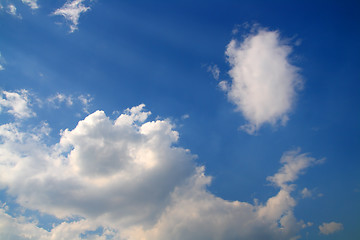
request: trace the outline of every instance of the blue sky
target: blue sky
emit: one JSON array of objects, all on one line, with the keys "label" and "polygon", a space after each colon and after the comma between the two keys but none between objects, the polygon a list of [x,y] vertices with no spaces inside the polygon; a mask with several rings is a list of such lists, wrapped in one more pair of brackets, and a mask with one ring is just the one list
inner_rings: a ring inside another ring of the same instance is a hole
[{"label": "blue sky", "polygon": [[359,15],[360,5],[358,1],[148,1],[57,0],[53,1],[31,0],[0,0],[0,239],[322,239],[356,239],[360,237],[360,166],[358,161],[360,152],[359,67],[360,46]]}]

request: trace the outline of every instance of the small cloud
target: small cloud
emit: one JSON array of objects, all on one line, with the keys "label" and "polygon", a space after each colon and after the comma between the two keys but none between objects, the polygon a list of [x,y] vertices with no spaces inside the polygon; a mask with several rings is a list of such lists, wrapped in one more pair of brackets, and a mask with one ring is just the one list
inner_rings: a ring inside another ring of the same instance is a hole
[{"label": "small cloud", "polygon": [[67,96],[64,94],[58,93],[54,96],[50,97],[47,99],[49,103],[51,103],[55,108],[59,108],[61,103],[65,103],[68,107],[69,106],[73,105],[73,100],[71,96]]},{"label": "small cloud", "polygon": [[86,1],[84,0],[74,0],[72,1],[68,0],[62,7],[58,9],[53,12],[53,15],[57,15],[62,16],[68,21],[71,23],[70,26],[70,33],[71,33],[78,29],[80,14],[86,12],[91,9],[89,8],[91,7],[87,7],[82,3]]},{"label": "small cloud", "polygon": [[38,9],[39,7],[37,3],[37,0],[22,0],[23,3],[28,5],[31,9]]},{"label": "small cloud", "polygon": [[301,175],[304,174],[304,170],[311,166],[323,163],[325,159],[316,159],[312,157],[309,157],[307,153],[300,154],[300,149],[296,149],[296,150],[285,152],[282,157],[280,161],[284,166],[273,176],[267,178],[267,180],[282,188],[286,188],[287,184],[294,181]]},{"label": "small cloud", "polygon": [[189,114],[186,114],[182,115],[181,119],[184,120],[190,118]]},{"label": "small cloud", "polygon": [[16,5],[10,4],[7,6],[7,13],[16,17],[20,18],[20,19],[22,18],[20,14],[17,14],[17,8],[14,6]]},{"label": "small cloud", "polygon": [[85,113],[89,113],[89,109],[88,111],[91,101],[92,103],[93,98],[88,94],[86,95],[80,95],[78,98],[83,106],[83,110]]},{"label": "small cloud", "polygon": [[301,192],[302,198],[308,198],[312,197],[312,191],[308,190],[310,189],[304,188]]},{"label": "small cloud", "polygon": [[228,91],[230,88],[229,83],[226,81],[223,81],[219,82],[218,86],[219,86],[221,90],[226,91]]},{"label": "small cloud", "polygon": [[2,107],[8,109],[8,113],[12,114],[15,118],[22,119],[28,118],[32,117],[36,115],[31,109],[29,106],[30,106],[30,102],[29,95],[28,91],[23,89],[15,92],[2,91],[0,97],[0,112]]},{"label": "small cloud", "polygon": [[217,65],[215,64],[213,65],[208,66],[207,71],[211,73],[214,78],[214,79],[219,80],[220,71]]},{"label": "small cloud", "polygon": [[297,90],[301,89],[302,84],[302,80],[299,74],[299,68],[291,64],[289,57],[292,51],[292,46],[288,44],[281,38],[279,31],[270,31],[254,25],[250,32],[241,42],[234,39],[228,44],[226,52],[227,58],[231,68],[229,74],[232,79],[231,83],[225,85],[225,82],[220,85],[226,93],[230,102],[236,105],[236,110],[242,113],[247,123],[240,128],[250,134],[255,134],[263,125],[267,123],[273,126],[279,125],[285,125],[288,119],[288,114],[292,109],[293,103],[296,97]]},{"label": "small cloud", "polygon": [[323,223],[323,224],[319,226],[320,233],[325,235],[329,235],[335,233],[335,232],[343,230],[343,224],[341,223],[332,222],[328,223]]}]

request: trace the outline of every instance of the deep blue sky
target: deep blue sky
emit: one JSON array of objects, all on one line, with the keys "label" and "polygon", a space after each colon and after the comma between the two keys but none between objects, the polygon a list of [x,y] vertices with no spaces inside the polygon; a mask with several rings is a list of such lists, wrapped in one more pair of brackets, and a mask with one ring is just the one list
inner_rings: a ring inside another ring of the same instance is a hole
[{"label": "deep blue sky", "polygon": [[[63,6],[65,1],[38,1],[40,8],[32,10],[20,1],[0,1],[3,7],[0,11],[0,52],[3,59],[0,63],[5,69],[0,72],[0,89],[11,92],[20,89],[27,89],[41,99],[60,93],[76,96],[89,94],[93,100],[89,108],[89,114],[100,109],[113,119],[117,118],[115,112],[144,103],[152,113],[151,120],[168,118],[176,125],[175,129],[180,133],[179,146],[190,149],[192,153],[198,155],[197,164],[206,166],[206,174],[214,177],[209,191],[225,200],[253,202],[254,197],[264,202],[279,191],[266,181],[266,177],[274,175],[281,166],[279,160],[284,152],[298,148],[316,158],[327,158],[324,163],[309,169],[296,182],[295,199],[299,201],[294,210],[296,218],[315,223],[312,227],[302,230],[302,239],[354,239],[360,236],[360,165],[359,161],[360,149],[360,29],[360,1],[116,1],[97,0],[86,4],[92,9],[80,15],[78,30],[69,33],[69,23],[61,16],[51,15],[55,10]],[[232,81],[228,73],[230,68],[225,55],[226,47],[232,39],[243,40],[243,35],[249,31],[244,25],[258,24],[269,31],[279,31],[281,38],[293,43],[298,40],[299,45],[294,46],[289,61],[299,68],[305,87],[298,93],[286,125],[274,127],[266,123],[256,135],[250,135],[238,128],[247,122],[218,86],[220,80]],[[49,142],[58,142],[60,129],[73,129],[87,114],[76,115],[76,108],[47,110],[34,104],[38,111],[36,121],[47,121],[53,130]],[[318,225],[332,221],[343,223],[344,229],[331,235],[319,235]],[[306,187],[314,191],[316,197],[301,199],[300,190]],[[207,69],[216,64],[220,71],[219,80],[215,79]],[[6,12],[7,4],[14,4],[21,19]],[[0,116],[1,124],[6,123],[11,118],[3,111]],[[2,202],[10,201],[4,191],[1,196]],[[190,116],[186,119],[181,118],[186,114]],[[239,33],[232,33],[238,27]]]}]

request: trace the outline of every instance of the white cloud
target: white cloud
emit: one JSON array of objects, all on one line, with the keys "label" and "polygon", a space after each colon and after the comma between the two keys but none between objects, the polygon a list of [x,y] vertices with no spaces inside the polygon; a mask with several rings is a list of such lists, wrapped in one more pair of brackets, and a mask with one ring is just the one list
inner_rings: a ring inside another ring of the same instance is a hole
[{"label": "white cloud", "polygon": [[66,20],[70,22],[70,32],[73,32],[78,29],[80,14],[86,12],[91,9],[83,4],[86,0],[68,0],[62,7],[58,9],[53,12],[54,15],[59,15],[63,16]]},{"label": "white cloud", "polygon": [[13,115],[17,118],[22,119],[31,117],[35,116],[35,113],[31,110],[29,106],[29,102],[28,91],[24,90],[19,90],[21,91],[14,92],[2,91],[0,97],[0,110],[1,112],[2,108],[8,109],[7,112]]},{"label": "white cloud", "polygon": [[331,223],[323,223],[323,224],[319,226],[320,233],[324,234],[325,235],[329,235],[335,233],[335,232],[343,230],[343,224],[334,222],[329,222]]},{"label": "white cloud", "polygon": [[7,6],[7,13],[9,13],[9,14],[19,18],[21,18],[21,15],[17,14],[17,8],[14,6],[16,5],[10,4]]},{"label": "white cloud", "polygon": [[278,173],[273,176],[267,178],[269,181],[282,188],[286,188],[289,182],[296,181],[300,174],[304,174],[304,170],[313,165],[323,163],[325,159],[318,160],[314,158],[310,157],[306,153],[300,154],[300,149],[296,149],[298,150],[289,151],[284,154],[281,159],[280,162],[285,165],[280,169]]},{"label": "white cloud", "polygon": [[82,107],[82,111],[85,113],[89,114],[89,111],[90,105],[93,99],[89,94],[86,95],[82,94],[78,96],[67,95],[63,93],[58,93],[54,95],[47,98],[47,102],[50,106],[51,107],[55,108],[59,108],[64,104],[69,107],[75,105],[79,105]]},{"label": "white cloud", "polygon": [[83,107],[83,111],[86,113],[89,113],[89,108],[91,101],[92,103],[93,98],[88,94],[86,95],[80,95],[78,98],[78,100],[82,103]]},{"label": "white cloud", "polygon": [[60,93],[57,93],[57,94],[48,98],[47,100],[50,104],[56,108],[59,108],[61,103],[65,103],[68,107],[69,106],[73,105],[73,100],[72,96],[68,96],[64,94]]},{"label": "white cloud", "polygon": [[38,3],[37,5],[37,0],[22,0],[23,3],[28,5],[31,9],[35,9],[39,8]]},{"label": "white cloud", "polygon": [[[81,234],[103,227],[104,231],[92,235],[90,239],[127,239],[131,240],[194,239],[297,239],[300,230],[306,224],[296,219],[293,212],[296,202],[291,194],[295,187],[293,183],[304,170],[319,161],[296,151],[285,153],[281,160],[283,167],[274,176],[267,178],[280,188],[279,192],[264,203],[252,203],[224,200],[207,191],[207,187],[211,182],[211,177],[205,175],[205,168],[196,164],[195,157],[189,150],[176,146],[179,136],[169,120],[147,121],[150,112],[144,110],[144,104],[126,110],[115,121],[107,117],[103,111],[96,111],[78,123],[74,129],[62,131],[59,142],[53,145],[45,144],[48,127],[45,123],[35,129],[24,126],[19,122],[0,125],[0,186],[23,207],[55,216],[64,221],[49,232],[42,229],[35,222],[20,216],[12,217],[4,210],[0,211],[0,220],[4,226],[13,225],[11,236],[30,236],[34,239],[80,239]],[[73,218],[78,219],[70,222],[65,219]]]},{"label": "white cloud", "polygon": [[231,69],[229,73],[232,79],[231,83],[221,82],[220,87],[227,92],[229,100],[236,105],[236,110],[241,112],[248,123],[241,128],[251,134],[256,133],[263,124],[268,123],[272,125],[280,124],[285,125],[288,119],[288,114],[292,107],[297,90],[301,85],[302,81],[298,73],[300,70],[289,62],[289,56],[293,48],[282,40],[278,31],[270,31],[263,29],[253,30],[241,43],[234,39],[228,44],[226,52]]}]

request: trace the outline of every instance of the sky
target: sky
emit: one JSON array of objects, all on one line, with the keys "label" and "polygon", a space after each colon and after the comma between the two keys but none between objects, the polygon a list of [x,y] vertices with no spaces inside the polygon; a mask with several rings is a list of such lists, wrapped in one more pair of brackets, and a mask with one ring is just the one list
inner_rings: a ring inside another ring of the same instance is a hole
[{"label": "sky", "polygon": [[360,67],[359,1],[279,1],[235,1],[229,0],[185,1],[21,0],[0,0],[0,238],[54,240],[67,239],[172,240],[229,239],[321,239],[360,239]]}]

